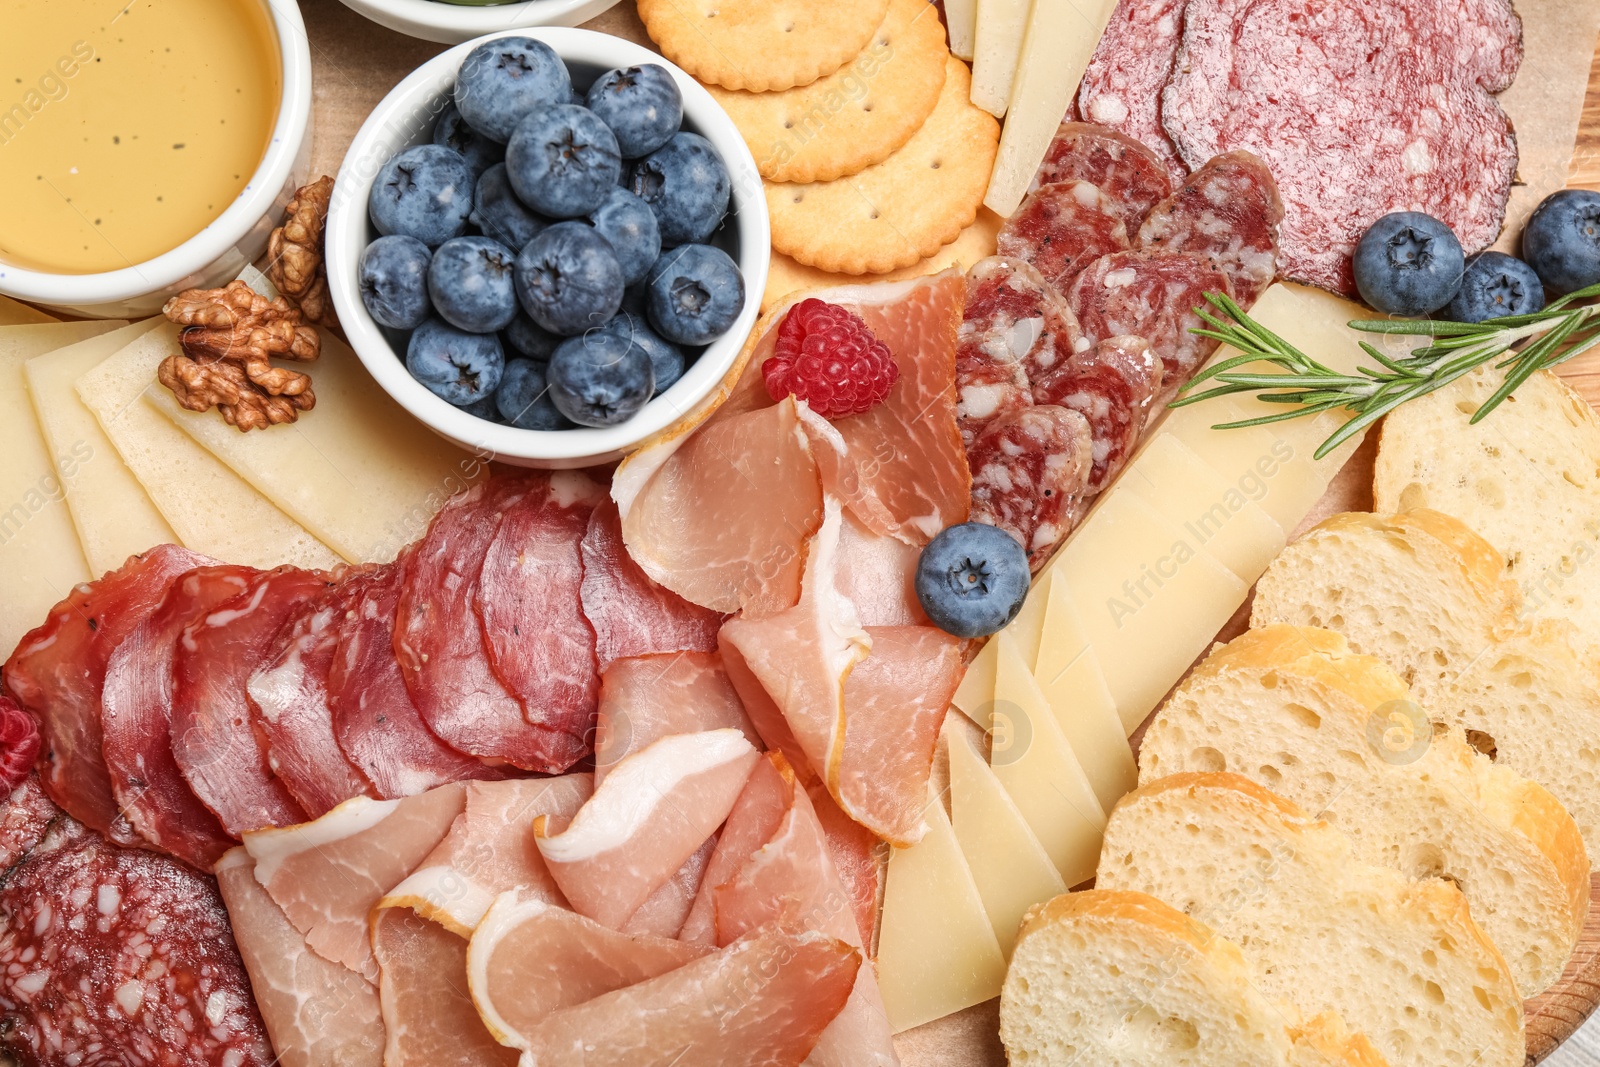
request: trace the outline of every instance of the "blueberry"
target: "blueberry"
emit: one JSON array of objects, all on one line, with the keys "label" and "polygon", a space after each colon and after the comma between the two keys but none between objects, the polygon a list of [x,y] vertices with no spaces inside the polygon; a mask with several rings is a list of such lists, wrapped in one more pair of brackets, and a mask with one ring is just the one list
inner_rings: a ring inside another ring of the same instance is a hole
[{"label": "blueberry", "polygon": [[921,551],[913,583],[921,606],[934,624],[956,637],[971,638],[993,634],[1008,624],[1019,613],[1030,586],[1030,570],[1026,554],[1016,538],[996,527],[977,522],[970,522],[945,528]]},{"label": "blueberry", "polygon": [[630,286],[644,279],[661,251],[659,228],[653,211],[633,194],[618,186],[612,186],[600,206],[589,214],[589,220],[595,228],[612,246],[623,272],[625,286]]},{"label": "blueberry", "polygon": [[1485,251],[1467,259],[1459,291],[1446,308],[1443,317],[1458,322],[1480,322],[1487,319],[1527,314],[1540,310],[1545,304],[1542,284],[1538,276],[1529,265],[1511,256],[1496,251]]},{"label": "blueberry", "polygon": [[689,244],[666,251],[652,267],[648,279],[648,319],[655,330],[668,340],[687,345],[705,345],[731,328],[745,305],[744,278],[733,260],[721,250],[707,245]]},{"label": "blueberry", "polygon": [[502,416],[496,404],[495,394],[490,394],[470,404],[464,405],[458,405],[462,410],[478,418],[498,424],[506,421]]},{"label": "blueberry", "polygon": [[616,425],[632,417],[647,403],[655,390],[651,361],[646,352],[628,338],[612,331],[594,330],[583,335],[572,337],[562,343],[551,358],[547,372],[550,395],[556,407],[573,422],[586,426],[597,427]]},{"label": "blueberry", "polygon": [[548,390],[544,365],[529,359],[513,359],[506,364],[505,372],[495,395],[495,404],[503,420],[517,428],[548,431],[572,428],[574,424],[556,408]]},{"label": "blueberry", "polygon": [[667,341],[652,331],[643,319],[626,311],[620,311],[603,329],[629,339],[649,356],[653,372],[656,394],[663,392],[681,378],[686,366],[686,357],[681,348]]},{"label": "blueberry", "polygon": [[474,192],[474,201],[471,221],[485,235],[514,250],[520,250],[549,223],[527,209],[515,195],[510,185],[505,164],[499,163],[489,168],[479,177]]},{"label": "blueberry", "polygon": [[630,188],[656,212],[664,246],[705,241],[715,230],[726,213],[731,195],[731,181],[725,165],[710,142],[697,134],[681,131],[671,137],[666,145],[634,164]]},{"label": "blueberry", "polygon": [[598,208],[618,181],[621,165],[616,139],[608,127],[591,111],[566,104],[537,109],[518,124],[507,147],[507,165],[510,182],[518,197],[533,210],[552,217],[571,218],[582,216]]},{"label": "blueberry", "polygon": [[644,156],[663,146],[680,128],[683,116],[681,92],[669,72],[660,65],[647,64],[606,72],[590,87],[586,103],[615,133],[623,157],[631,159]]},{"label": "blueberry", "polygon": [[620,310],[642,318],[647,317],[648,296],[649,288],[647,284],[641,283],[626,287]]},{"label": "blueberry", "polygon": [[432,253],[424,243],[412,237],[401,235],[379,237],[363,251],[358,263],[358,284],[363,304],[373,319],[381,325],[396,329],[413,329],[426,320],[432,311],[427,282],[427,273]]},{"label": "blueberry", "polygon": [[535,237],[521,252],[516,261],[516,285],[521,304],[538,326],[562,336],[571,336],[605,324],[618,311],[623,293],[622,273],[615,254],[608,242],[591,227],[579,221],[554,224]]},{"label": "blueberry", "polygon": [[1356,285],[1364,301],[1380,311],[1399,316],[1416,316],[1435,311],[1449,303],[1459,288],[1464,267],[1463,251],[1453,232],[1440,220],[1421,212],[1395,212],[1377,219],[1361,238],[1355,251],[1353,265]]},{"label": "blueberry", "polygon": [[563,338],[546,330],[533,321],[525,312],[520,312],[503,332],[504,341],[517,353],[531,359],[547,361]]},{"label": "blueberry", "polygon": [[1528,263],[1553,293],[1565,294],[1600,282],[1600,192],[1570,189],[1556,192],[1540,203],[1528,220],[1522,238],[1522,251]]},{"label": "blueberry", "polygon": [[503,328],[515,319],[518,308],[514,287],[515,254],[503,245],[487,237],[469,236],[446,241],[435,253],[428,273],[429,293],[437,313],[454,327],[476,333],[490,333]]},{"label": "blueberry", "polygon": [[430,390],[448,402],[460,406],[470,405],[492,394],[500,383],[504,365],[503,351],[496,335],[471,333],[459,330],[440,319],[430,319],[413,332],[408,346],[406,365],[411,374]]},{"label": "blueberry", "polygon": [[508,37],[487,41],[471,51],[461,65],[454,92],[455,103],[469,126],[500,145],[508,142],[517,123],[540,106],[567,102],[572,94],[571,76],[559,56],[548,45],[527,37]]},{"label": "blueberry", "polygon": [[448,103],[435,121],[432,137],[433,144],[448,147],[460,153],[467,161],[475,178],[481,176],[487,169],[504,159],[504,146],[488,139],[475,131],[465,123],[454,103]]},{"label": "blueberry", "polygon": [[463,233],[472,207],[473,183],[472,171],[464,157],[453,149],[437,145],[420,145],[405,150],[389,160],[378,172],[369,195],[369,215],[380,234],[403,234],[417,238],[431,248]]}]

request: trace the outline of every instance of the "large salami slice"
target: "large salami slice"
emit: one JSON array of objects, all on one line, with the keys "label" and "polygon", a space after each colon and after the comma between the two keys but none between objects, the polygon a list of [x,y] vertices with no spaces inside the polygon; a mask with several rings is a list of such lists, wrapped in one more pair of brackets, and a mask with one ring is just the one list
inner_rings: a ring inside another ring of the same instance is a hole
[{"label": "large salami slice", "polygon": [[101,698],[107,659],[123,638],[160,604],[172,582],[185,571],[214,561],[182,548],[166,544],[129,560],[123,567],[93,582],[78,586],[52,610],[46,622],[26,635],[0,671],[6,687],[38,721],[42,738],[41,780],[50,797],[78,820],[126,845],[142,841],[127,821],[121,817],[102,752]]},{"label": "large salami slice", "polygon": [[[1134,233],[1149,209],[1172,193],[1174,182],[1163,159],[1138,139],[1112,127],[1116,124],[1101,125],[1089,122],[1066,121],[1061,124],[1034,179],[1032,189],[1048,184],[1073,180],[1087,181],[1095,185],[1117,206],[1130,234]],[[1179,179],[1188,172],[1184,169]]]},{"label": "large salami slice", "polygon": [[0,1048],[28,1067],[268,1067],[273,1056],[214,881],[167,857],[114,846],[70,820],[60,820],[35,849],[11,869],[0,892]]},{"label": "large salami slice", "polygon": [[1063,366],[1033,383],[1035,404],[1057,405],[1079,412],[1088,422],[1092,435],[1092,471],[1087,483],[1090,494],[1102,491],[1122,468],[1140,438],[1151,408],[1151,401],[1161,387],[1163,366],[1143,337],[1123,336],[1102,340],[1090,350],[1076,354]]},{"label": "large salami slice", "polygon": [[1078,519],[1093,466],[1093,432],[1081,413],[1054,405],[1034,405],[990,424],[969,452],[973,482],[971,520],[989,523],[1012,534],[1028,551],[1032,567],[1036,570],[1044,564]]},{"label": "large salami slice", "polygon": [[1024,260],[1034,266],[1052,285],[1064,289],[1084,266],[1101,255],[1130,247],[1130,234],[1121,206],[1088,181],[1066,181],[1041,186],[1030,194],[1000,230],[997,240],[998,255]]},{"label": "large salami slice", "polygon": [[1196,170],[1172,196],[1152,209],[1137,233],[1135,246],[1141,249],[1200,254],[1230,277],[1235,299],[1247,310],[1273,281],[1277,273],[1279,229],[1285,211],[1272,175],[1260,158],[1244,150],[1215,157]]},{"label": "large salami slice", "polygon": [[1521,58],[1520,24],[1508,0],[1343,0],[1189,0],[1182,44],[1162,106],[1163,121],[1185,160],[1193,166],[1221,153],[1245,148],[1266,160],[1285,202],[1282,267],[1286,276],[1350,294],[1354,292],[1350,261],[1356,241],[1376,218],[1395,210],[1428,211],[1449,225],[1469,254],[1490,244],[1500,230],[1518,157],[1511,123],[1491,94],[1511,84]]},{"label": "large salami slice", "polygon": [[45,793],[36,773],[30,773],[0,804],[0,884],[4,883],[4,875],[40,842],[52,824],[65,815]]},{"label": "large salami slice", "polygon": [[1085,121],[1110,127],[1146,146],[1161,162],[1174,181],[1181,181],[1189,172],[1161,122],[1161,96],[1171,74],[1181,38],[1183,11],[1187,0],[1119,0],[1080,83],[1076,101],[1077,115]]}]

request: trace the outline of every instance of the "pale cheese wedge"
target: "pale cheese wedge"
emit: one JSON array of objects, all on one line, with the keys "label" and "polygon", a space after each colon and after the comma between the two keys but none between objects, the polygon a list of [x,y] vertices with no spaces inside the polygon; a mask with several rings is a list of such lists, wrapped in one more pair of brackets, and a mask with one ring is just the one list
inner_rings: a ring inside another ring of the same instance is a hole
[{"label": "pale cheese wedge", "polygon": [[32,404],[66,489],[66,503],[91,573],[97,575],[116,569],[131,556],[157,545],[178,542],[178,538],[125,463],[91,411],[76,392],[75,381],[86,372],[166,320],[149,319],[29,360],[25,368]]},{"label": "pale cheese wedge", "polygon": [[[1036,0],[975,0],[975,29],[972,46],[973,80],[970,97],[972,103],[998,117],[1004,117],[1012,98],[1012,90],[1030,17]],[[1060,0],[1040,0],[1042,4]]]},{"label": "pale cheese wedge", "polygon": [[974,58],[974,51],[978,0],[945,0],[944,9],[948,32],[950,51],[959,58],[970,63]]},{"label": "pale cheese wedge", "polygon": [[30,306],[0,295],[0,327],[20,325],[47,324],[59,321],[57,318]]},{"label": "pale cheese wedge", "polygon": [[0,464],[0,658],[6,657],[27,631],[44,622],[49,609],[67,595],[73,586],[91,577],[65,502],[64,489],[30,401],[24,367],[28,359],[125,326],[118,320],[0,327],[0,454],[5,458]]},{"label": "pale cheese wedge", "polygon": [[320,569],[337,565],[339,557],[151,407],[142,396],[162,359],[178,350],[178,326],[161,324],[84,374],[75,382],[78,395],[181,542],[195,551],[235,564],[266,568],[284,564]]}]

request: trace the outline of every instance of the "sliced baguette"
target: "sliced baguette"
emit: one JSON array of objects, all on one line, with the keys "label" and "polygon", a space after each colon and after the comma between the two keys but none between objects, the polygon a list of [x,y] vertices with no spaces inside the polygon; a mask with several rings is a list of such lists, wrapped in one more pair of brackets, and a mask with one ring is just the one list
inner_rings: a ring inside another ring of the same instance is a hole
[{"label": "sliced baguette", "polygon": [[1565,620],[1514,621],[1519,600],[1514,587],[1496,577],[1501,569],[1497,552],[1457,519],[1420,509],[1388,517],[1360,514],[1335,515],[1286,548],[1258,583],[1251,624],[1259,627],[1281,622],[1326,627],[1342,632],[1354,650],[1382,658],[1406,681],[1433,719],[1462,727],[1473,746],[1492,755],[1496,763],[1544,785],[1568,810],[1583,836],[1592,870],[1600,868],[1600,687]]},{"label": "sliced baguette", "polygon": [[1179,772],[1226,771],[1247,776],[1351,835],[1362,861],[1395,869],[1412,877],[1444,877],[1456,883],[1469,901],[1475,918],[1504,955],[1525,997],[1541,992],[1559,977],[1580,933],[1589,905],[1589,864],[1578,828],[1548,791],[1473,751],[1458,728],[1434,728],[1397,677],[1381,660],[1352,653],[1342,635],[1326,630],[1279,625],[1250,631],[1215,651],[1186,679],[1153,721],[1140,747],[1140,778],[1142,785]]},{"label": "sliced baguette", "polygon": [[1243,777],[1226,774],[1183,774],[1143,786],[1122,800],[1109,819],[1097,884],[1106,889],[1146,892],[1209,926],[1239,946],[1265,995],[1297,1005],[1306,1012],[1336,1011],[1349,1025],[1363,1031],[1393,1067],[1515,1067],[1524,1061],[1522,998],[1502,956],[1474,922],[1461,892],[1445,880],[1414,881],[1393,870],[1361,864],[1347,835]]},{"label": "sliced baguette", "polygon": [[1256,977],[1236,946],[1200,923],[1143,893],[1092,890],[1062,895],[1029,910],[1000,997],[1000,1035],[1012,1067],[1066,1067],[1093,1063],[1097,1067],[1291,1067],[1333,1065],[1380,1067],[1385,1063],[1364,1035],[1351,1034],[1338,1017],[1320,1016],[1301,1026],[1294,1008],[1271,1002],[1256,989]]}]

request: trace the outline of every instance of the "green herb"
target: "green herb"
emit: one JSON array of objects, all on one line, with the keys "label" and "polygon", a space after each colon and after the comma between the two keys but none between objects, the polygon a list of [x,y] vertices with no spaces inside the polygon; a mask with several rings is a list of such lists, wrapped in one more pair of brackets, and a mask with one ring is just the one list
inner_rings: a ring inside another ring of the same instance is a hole
[{"label": "green herb", "polygon": [[[1169,406],[1179,407],[1230,394],[1254,392],[1261,402],[1285,405],[1283,412],[1216,425],[1220,430],[1261,425],[1343,408],[1354,415],[1316,450],[1319,459],[1400,405],[1441,388],[1487,363],[1508,371],[1501,386],[1472,416],[1473,424],[1484,418],[1534,372],[1553,367],[1600,343],[1600,301],[1600,283],[1559,298],[1537,313],[1468,323],[1428,320],[1353,320],[1347,325],[1360,332],[1430,338],[1432,342],[1401,359],[1389,358],[1364,340],[1359,345],[1379,366],[1358,366],[1353,374],[1344,374],[1317,362],[1256,321],[1226,295],[1208,292],[1205,297],[1216,310],[1195,309],[1209,327],[1190,331],[1234,347],[1241,353],[1206,369],[1180,389],[1180,397]],[[1263,362],[1282,368],[1280,373],[1239,369]],[[1198,394],[1190,391],[1206,381],[1221,383]]]}]

